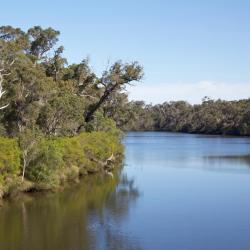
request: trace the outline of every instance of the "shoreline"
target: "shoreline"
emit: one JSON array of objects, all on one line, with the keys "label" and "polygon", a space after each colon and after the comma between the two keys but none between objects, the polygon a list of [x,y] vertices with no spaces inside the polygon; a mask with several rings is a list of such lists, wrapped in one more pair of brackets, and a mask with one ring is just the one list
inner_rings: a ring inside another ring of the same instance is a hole
[{"label": "shoreline", "polygon": [[108,178],[113,179],[114,177],[113,175],[115,171],[116,171],[120,168],[122,168],[123,156],[120,156],[111,162],[107,165],[104,166],[106,167],[98,170],[100,171],[90,172],[86,173],[88,174],[80,175],[79,174],[78,179],[72,180],[64,183],[59,187],[55,189],[51,188],[47,188],[43,185],[40,185],[36,183],[32,183],[26,180],[21,184],[24,185],[20,188],[22,189],[17,189],[13,192],[6,195],[0,198],[0,208],[4,205],[3,203],[7,201],[13,201],[18,200],[21,195],[27,195],[44,194],[46,195],[50,193],[58,193],[63,192],[67,189],[69,189],[73,186],[76,186],[75,187],[82,181],[86,178],[93,176],[102,175],[107,177]]},{"label": "shoreline", "polygon": [[[10,144],[8,148],[2,144],[2,159],[0,155],[0,171],[2,166],[2,172],[0,172],[0,201],[10,197],[14,197],[20,193],[24,193],[48,191],[56,191],[62,189],[70,183],[77,183],[82,177],[98,173],[103,173],[112,177],[112,171],[122,162],[123,156],[123,147],[120,136],[107,132],[94,132],[92,133],[82,133],[74,137],[66,138],[57,138],[49,139],[36,146],[35,151],[34,158],[27,167],[23,180],[21,173],[23,172],[22,157],[20,150],[13,151],[13,144],[18,148],[16,141],[9,139]],[[12,154],[8,155],[8,149]],[[14,163],[16,164],[14,169]]]}]

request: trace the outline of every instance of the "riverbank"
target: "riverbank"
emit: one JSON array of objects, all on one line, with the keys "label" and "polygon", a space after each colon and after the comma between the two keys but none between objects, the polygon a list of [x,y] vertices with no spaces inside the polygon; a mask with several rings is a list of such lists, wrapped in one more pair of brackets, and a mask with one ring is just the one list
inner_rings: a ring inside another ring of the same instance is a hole
[{"label": "riverbank", "polygon": [[171,133],[191,135],[209,136],[230,137],[250,137],[250,134],[243,135],[239,134],[216,133],[200,132],[192,132],[184,131],[172,130],[154,129],[145,129],[147,130],[141,129],[135,129],[131,130],[123,130],[124,133],[143,132],[148,132]]},{"label": "riverbank", "polygon": [[101,172],[109,173],[120,160],[121,162],[123,155],[123,146],[121,143],[119,135],[111,132],[94,132],[90,133],[81,133],[80,135],[72,137],[63,137],[42,139],[25,159],[29,160],[24,165],[23,158],[23,153],[19,147],[16,139],[1,138],[0,143],[0,198],[14,196],[21,192],[32,192],[46,190],[58,190],[63,189],[65,185],[71,182],[78,182],[80,177],[86,175]]}]

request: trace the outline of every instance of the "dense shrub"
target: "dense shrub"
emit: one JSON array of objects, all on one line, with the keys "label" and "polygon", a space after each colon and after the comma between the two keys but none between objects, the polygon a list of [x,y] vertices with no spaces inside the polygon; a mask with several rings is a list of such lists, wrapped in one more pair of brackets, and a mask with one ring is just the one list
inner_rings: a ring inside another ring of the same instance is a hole
[{"label": "dense shrub", "polygon": [[20,151],[16,140],[7,138],[0,137],[0,198],[6,193],[8,193],[10,188],[13,186],[13,183],[16,183],[18,174],[20,170],[20,164],[21,166],[20,157]]},{"label": "dense shrub", "polygon": [[16,140],[7,138],[0,137],[0,172],[1,180],[9,175],[15,175],[19,172],[20,168],[20,151]]},{"label": "dense shrub", "polygon": [[120,142],[120,138],[117,131],[109,132],[97,132],[87,133],[85,132],[73,137],[41,138],[29,152],[29,161],[26,167],[24,183],[21,179],[23,155],[16,140],[7,138],[0,137],[0,197],[16,192],[29,189],[55,189],[70,181],[78,181],[79,176],[103,170],[107,165],[107,159],[113,155],[117,160],[123,153],[123,147]]},{"label": "dense shrub", "polygon": [[27,171],[26,178],[32,182],[46,184],[46,187],[51,188],[60,186],[63,182],[70,181],[77,181],[80,175],[86,174],[92,172],[96,172],[102,170],[107,160],[111,155],[118,156],[122,155],[123,149],[118,136],[114,133],[102,132],[93,132],[91,133],[81,133],[80,135],[73,137],[65,137],[49,139],[45,139],[38,143],[36,148],[34,150],[32,159],[27,167]]},{"label": "dense shrub", "polygon": [[33,154],[32,159],[27,167],[27,176],[26,174],[27,179],[36,183],[45,183],[49,186],[55,186],[59,185],[59,179],[57,175],[57,170],[58,172],[60,167],[63,167],[63,163],[62,154],[56,140],[50,140],[42,139],[37,145],[34,149],[32,153]]}]

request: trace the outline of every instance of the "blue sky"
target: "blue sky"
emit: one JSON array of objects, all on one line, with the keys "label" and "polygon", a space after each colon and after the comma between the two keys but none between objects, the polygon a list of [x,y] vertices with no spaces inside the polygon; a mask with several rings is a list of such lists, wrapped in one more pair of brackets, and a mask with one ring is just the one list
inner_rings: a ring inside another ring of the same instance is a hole
[{"label": "blue sky", "polygon": [[235,99],[240,98],[246,98],[250,96],[250,1],[238,0],[177,0],[173,1],[163,0],[145,1],[139,0],[128,0],[124,1],[114,0],[99,1],[95,0],[89,1],[80,0],[62,1],[57,0],[29,1],[31,0],[21,1],[14,0],[1,2],[1,25],[7,25],[17,26],[26,29],[35,25],[46,27],[50,26],[61,31],[60,41],[65,47],[65,56],[69,58],[69,62],[78,62],[89,55],[93,69],[99,72],[106,68],[108,61],[112,62],[118,59],[129,61],[137,60],[145,67],[145,76],[143,81],[134,88],[129,88],[131,99],[143,99],[148,102],[156,103],[168,100],[184,99],[194,103],[199,102],[205,94],[213,98]]}]

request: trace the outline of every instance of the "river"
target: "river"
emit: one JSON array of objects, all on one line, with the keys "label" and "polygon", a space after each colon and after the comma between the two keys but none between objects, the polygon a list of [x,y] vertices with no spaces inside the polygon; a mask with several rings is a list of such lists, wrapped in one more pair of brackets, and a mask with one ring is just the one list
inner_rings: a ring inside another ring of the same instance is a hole
[{"label": "river", "polygon": [[130,132],[124,137],[125,151],[124,167],[114,172],[114,177],[97,175],[83,178],[79,184],[75,184],[61,192],[23,195],[13,200],[4,201],[3,205],[0,209],[0,250],[7,250],[110,250],[128,250],[133,249],[166,250],[250,250],[250,138],[244,137],[233,137],[194,135],[162,132]]}]

